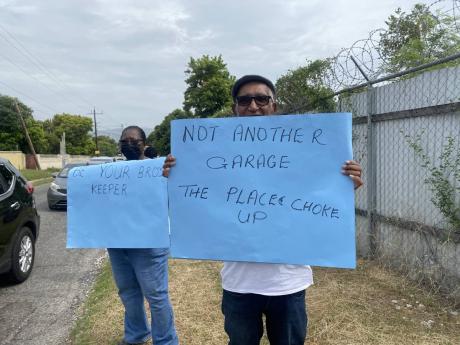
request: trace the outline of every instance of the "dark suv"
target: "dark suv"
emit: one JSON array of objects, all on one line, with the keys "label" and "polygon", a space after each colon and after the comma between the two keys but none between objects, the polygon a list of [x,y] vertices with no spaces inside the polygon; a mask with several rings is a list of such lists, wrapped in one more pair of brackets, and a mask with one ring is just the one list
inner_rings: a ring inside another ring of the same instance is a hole
[{"label": "dark suv", "polygon": [[7,159],[0,158],[0,273],[7,273],[13,282],[18,283],[22,282],[27,279],[31,272],[34,263],[35,251],[35,243],[39,232],[40,218],[37,212],[35,202],[33,195],[33,187]]}]

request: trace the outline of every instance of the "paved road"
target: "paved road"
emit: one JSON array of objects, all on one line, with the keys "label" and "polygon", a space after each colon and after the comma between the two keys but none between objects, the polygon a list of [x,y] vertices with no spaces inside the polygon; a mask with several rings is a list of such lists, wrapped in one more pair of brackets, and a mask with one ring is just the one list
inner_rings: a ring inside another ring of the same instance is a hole
[{"label": "paved road", "polygon": [[36,262],[32,273],[27,281],[19,285],[12,285],[5,282],[5,278],[0,275],[0,345],[59,345],[64,344],[72,326],[77,308],[84,300],[105,255],[105,250],[78,250],[65,248],[66,238],[66,211],[49,211],[46,202],[46,192],[49,184],[36,187],[35,196],[41,220],[40,233],[36,248]]}]

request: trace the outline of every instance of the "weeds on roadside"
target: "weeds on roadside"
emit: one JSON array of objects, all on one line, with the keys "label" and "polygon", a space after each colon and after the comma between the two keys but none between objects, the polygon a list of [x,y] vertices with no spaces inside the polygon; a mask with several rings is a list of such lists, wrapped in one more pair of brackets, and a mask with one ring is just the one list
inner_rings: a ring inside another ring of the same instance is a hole
[{"label": "weeds on roadside", "polygon": [[406,140],[415,153],[421,160],[421,166],[427,169],[428,175],[424,181],[429,187],[433,194],[431,201],[436,206],[447,221],[449,226],[447,230],[447,240],[449,240],[451,235],[460,235],[460,203],[456,200],[460,200],[457,195],[460,191],[460,149],[455,150],[456,142],[454,138],[450,136],[446,137],[446,143],[444,143],[437,164],[431,160],[421,146],[421,139],[424,132],[413,137],[409,135],[405,135]]}]

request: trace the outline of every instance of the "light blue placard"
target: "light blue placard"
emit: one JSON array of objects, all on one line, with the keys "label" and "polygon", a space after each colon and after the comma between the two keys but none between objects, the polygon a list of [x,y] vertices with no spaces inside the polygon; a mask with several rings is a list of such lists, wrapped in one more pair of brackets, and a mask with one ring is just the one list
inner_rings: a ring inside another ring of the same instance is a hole
[{"label": "light blue placard", "polygon": [[71,169],[68,176],[67,243],[67,248],[165,248],[170,246],[168,220],[167,191],[167,181],[162,175],[162,166],[165,158],[131,161],[124,161],[106,164],[78,167]]},{"label": "light blue placard", "polygon": [[350,178],[341,174],[341,167],[346,160],[352,159],[351,132],[351,113],[329,114],[269,116],[179,120],[173,121],[171,139],[172,153],[176,158],[176,165],[171,171],[168,183],[170,205],[171,253],[173,257],[233,261],[299,264],[349,268],[355,268],[355,242],[354,187]]}]

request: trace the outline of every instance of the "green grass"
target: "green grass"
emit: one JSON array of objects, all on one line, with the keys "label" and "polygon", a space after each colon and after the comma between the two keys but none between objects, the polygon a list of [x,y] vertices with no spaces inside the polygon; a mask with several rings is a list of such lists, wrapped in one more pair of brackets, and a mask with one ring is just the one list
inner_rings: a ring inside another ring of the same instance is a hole
[{"label": "green grass", "polygon": [[[110,264],[107,260],[103,265],[100,274],[96,280],[95,284],[83,307],[79,312],[83,314],[77,321],[75,326],[71,333],[70,338],[71,343],[83,345],[98,344],[103,340],[105,343],[114,344],[122,338],[123,334],[122,324],[123,322],[123,315],[116,288],[113,281]],[[103,328],[98,326],[99,322],[103,324]]]},{"label": "green grass", "polygon": [[21,173],[27,180],[31,181],[39,179],[47,178],[51,178],[51,173],[60,171],[60,169],[54,168],[48,168],[50,169],[42,170],[26,169],[20,170]]}]

